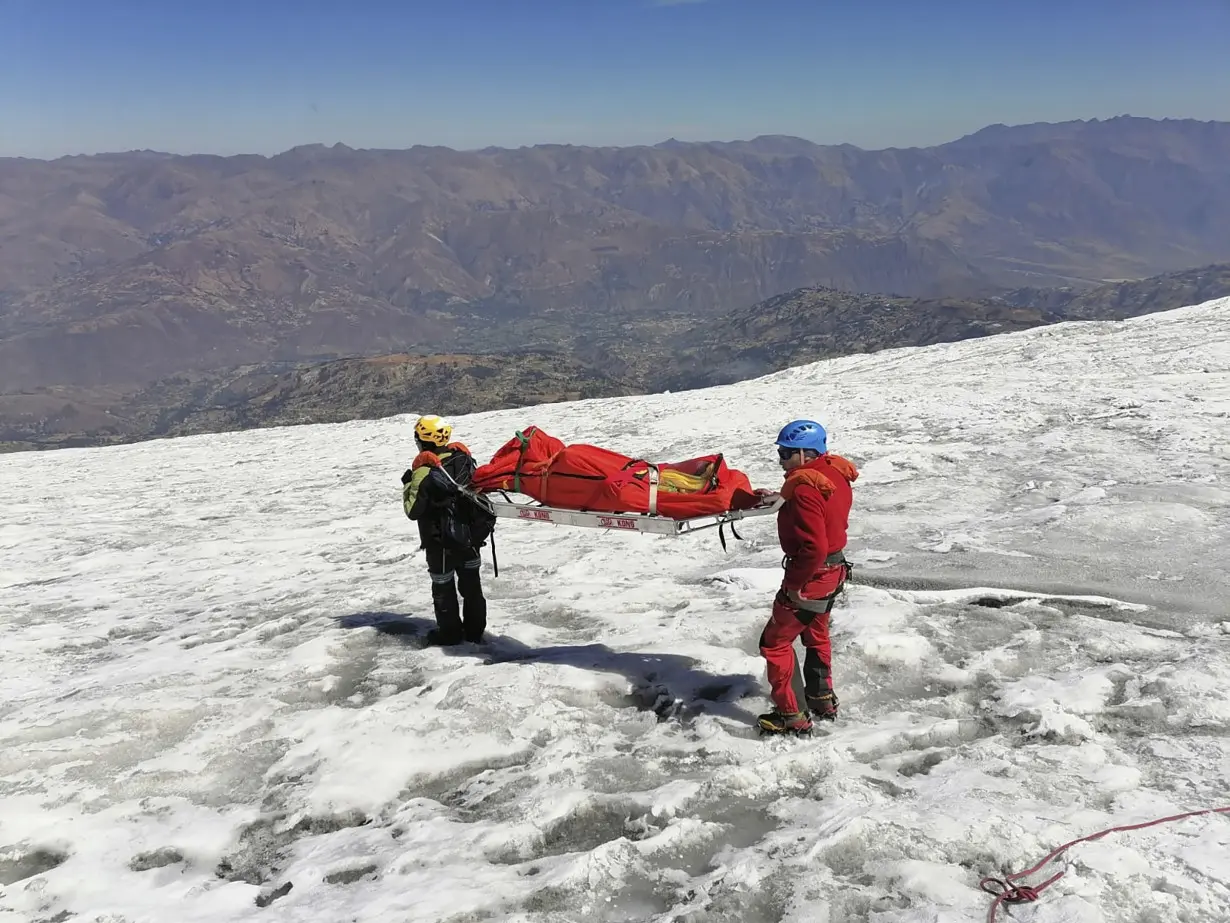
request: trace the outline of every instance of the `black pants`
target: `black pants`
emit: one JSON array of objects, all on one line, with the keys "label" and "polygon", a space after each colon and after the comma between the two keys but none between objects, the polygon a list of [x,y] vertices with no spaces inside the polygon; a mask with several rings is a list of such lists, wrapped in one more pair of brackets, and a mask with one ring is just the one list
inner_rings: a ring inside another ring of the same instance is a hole
[{"label": "black pants", "polygon": [[[480,576],[481,558],[479,549],[475,548],[462,552],[448,551],[437,545],[429,545],[425,547],[428,569],[431,576],[434,611],[441,642],[456,643],[462,641],[481,642],[486,628],[486,601],[482,591]],[[459,607],[458,590],[464,603]]]},{"label": "black pants", "polygon": [[805,685],[805,696],[810,699],[825,694],[833,694],[831,670],[831,642],[829,634],[829,621],[838,595],[844,587],[844,579],[828,600],[824,612],[799,611],[796,617],[806,625],[815,624],[822,630],[826,643],[821,651],[806,648],[802,672]]}]

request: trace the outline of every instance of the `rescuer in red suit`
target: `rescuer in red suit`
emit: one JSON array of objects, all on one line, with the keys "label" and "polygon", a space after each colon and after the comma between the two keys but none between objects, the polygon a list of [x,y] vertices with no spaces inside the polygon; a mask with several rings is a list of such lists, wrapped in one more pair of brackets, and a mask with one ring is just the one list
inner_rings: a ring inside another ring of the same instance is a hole
[{"label": "rescuer in red suit", "polygon": [[[817,422],[802,419],[785,425],[775,440],[785,479],[780,492],[785,502],[778,514],[778,536],[784,555],[784,577],[759,643],[765,661],[775,711],[759,716],[759,728],[768,733],[806,733],[813,728],[812,716],[834,721],[839,703],[833,690],[831,668],[830,611],[851,570],[844,556],[853,483],[859,474],[851,461],[827,451],[827,431]],[[803,672],[807,711],[800,707],[791,684],[796,665],[793,643],[801,634],[806,651]]]}]

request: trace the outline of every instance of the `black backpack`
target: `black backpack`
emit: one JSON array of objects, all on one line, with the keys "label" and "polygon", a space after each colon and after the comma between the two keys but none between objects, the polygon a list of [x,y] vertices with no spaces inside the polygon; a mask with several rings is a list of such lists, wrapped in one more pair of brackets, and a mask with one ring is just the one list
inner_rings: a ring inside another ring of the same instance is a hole
[{"label": "black backpack", "polygon": [[469,457],[457,453],[461,457],[449,457],[439,468],[451,483],[452,490],[440,519],[441,542],[447,550],[459,552],[484,546],[492,536],[497,518],[488,498],[459,483],[458,479],[448,470],[454,458],[463,470],[458,472],[466,481],[473,464]]},{"label": "black backpack", "polygon": [[447,550],[463,551],[484,546],[493,533],[497,519],[489,499],[466,488],[459,488],[453,495],[441,518],[441,541]]}]

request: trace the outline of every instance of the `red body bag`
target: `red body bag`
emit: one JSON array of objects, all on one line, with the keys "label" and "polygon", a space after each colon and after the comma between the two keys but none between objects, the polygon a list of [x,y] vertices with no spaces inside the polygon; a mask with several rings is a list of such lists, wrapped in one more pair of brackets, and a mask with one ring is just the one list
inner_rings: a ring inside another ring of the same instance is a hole
[{"label": "red body bag", "polygon": [[745,473],[729,467],[721,454],[712,454],[673,463],[654,464],[603,448],[585,444],[567,445],[532,425],[504,444],[487,463],[477,468],[472,485],[481,492],[504,491],[522,493],[547,506],[584,511],[618,513],[650,513],[651,470],[656,468],[659,480],[656,497],[656,514],[671,518],[680,519],[754,507],[759,501]]}]

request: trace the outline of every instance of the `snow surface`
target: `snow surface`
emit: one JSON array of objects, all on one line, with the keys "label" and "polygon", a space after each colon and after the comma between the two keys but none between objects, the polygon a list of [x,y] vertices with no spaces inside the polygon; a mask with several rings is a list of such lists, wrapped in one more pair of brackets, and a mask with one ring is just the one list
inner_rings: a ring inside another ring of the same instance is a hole
[{"label": "snow surface", "polygon": [[[2,457],[0,717],[0,921],[620,921],[983,921],[990,901],[978,879],[1027,868],[1059,844],[1110,826],[1230,803],[1230,299],[1120,323],[1072,324],[961,343],[841,358],[722,388],[486,413],[458,420],[457,434],[484,460],[521,425],[665,461],[721,449],[761,487],[780,484],[771,439],[786,419],[812,415],[830,426],[832,448],[861,465],[849,548],[858,579],[835,613],[835,677],[844,710],[832,730],[809,740],[759,739],[749,724],[768,705],[756,641],[781,573],[771,518],[747,523],[725,553],[712,532],[674,539],[504,520],[498,530],[499,578],[484,566],[493,635],[489,648],[423,649],[416,636],[430,621],[430,590],[414,527],[401,513],[399,476],[413,454],[408,417]],[[1066,876],[1012,918],[1040,922],[1225,920],[1230,902],[1230,817],[1209,815],[1074,847]]]}]

